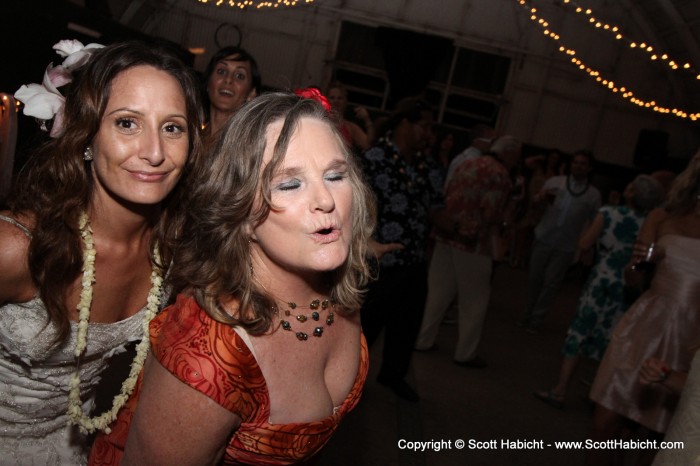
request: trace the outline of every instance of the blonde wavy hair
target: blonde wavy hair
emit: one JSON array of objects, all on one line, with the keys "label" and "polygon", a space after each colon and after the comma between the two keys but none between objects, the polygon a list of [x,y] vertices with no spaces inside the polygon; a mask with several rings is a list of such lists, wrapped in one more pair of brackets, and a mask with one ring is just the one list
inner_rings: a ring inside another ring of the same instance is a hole
[{"label": "blonde wavy hair", "polygon": [[[259,224],[265,220],[271,209],[270,181],[283,161],[290,141],[302,118],[314,118],[326,123],[342,149],[348,164],[348,175],[352,188],[352,236],[348,258],[340,268],[328,273],[331,298],[337,302],[339,314],[359,311],[364,287],[368,280],[367,245],[375,224],[376,210],[373,195],[363,180],[359,166],[345,145],[330,116],[317,101],[299,97],[291,93],[276,92],[261,95],[243,106],[225,126],[191,180],[186,225],[175,252],[172,280],[176,289],[188,291],[213,319],[222,323],[242,327],[255,336],[266,332],[271,326],[274,300],[255,283],[251,269],[250,226]],[[275,145],[271,161],[263,167],[267,128],[281,119],[284,124]],[[221,302],[237,299],[239,312],[234,318],[224,310]]]}]

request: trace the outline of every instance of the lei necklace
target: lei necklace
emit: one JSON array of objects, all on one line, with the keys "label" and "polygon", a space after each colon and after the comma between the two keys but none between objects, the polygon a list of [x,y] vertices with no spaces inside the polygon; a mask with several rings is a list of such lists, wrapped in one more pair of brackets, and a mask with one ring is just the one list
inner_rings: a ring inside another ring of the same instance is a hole
[{"label": "lei necklace", "polygon": [[589,185],[588,181],[587,180],[582,190],[578,192],[573,191],[570,180],[571,176],[567,176],[566,181],[566,186],[567,190],[573,198],[574,197],[578,197],[584,194],[588,189]]},{"label": "lei necklace", "polygon": [[[94,266],[96,254],[94,247],[92,233],[88,223],[88,216],[83,212],[79,219],[79,228],[85,247],[83,254],[83,266],[82,289],[78,305],[79,315],[78,331],[75,352],[78,363],[69,383],[69,399],[68,410],[69,424],[77,425],[83,434],[92,433],[96,430],[102,430],[106,433],[110,433],[109,424],[115,420],[118,412],[124,405],[133,391],[139,374],[143,367],[150,347],[149,336],[149,323],[158,311],[162,286],[162,278],[158,270],[154,265],[150,278],[152,286],[148,294],[146,310],[142,325],[143,337],[136,348],[136,355],[131,365],[129,376],[123,383],[119,394],[114,398],[112,408],[99,416],[91,418],[83,412],[80,397],[80,389],[79,358],[85,350],[87,343],[87,335],[93,289],[92,285],[95,281],[95,270]],[[154,246],[153,255],[154,262],[158,262],[159,258],[158,246]]]}]

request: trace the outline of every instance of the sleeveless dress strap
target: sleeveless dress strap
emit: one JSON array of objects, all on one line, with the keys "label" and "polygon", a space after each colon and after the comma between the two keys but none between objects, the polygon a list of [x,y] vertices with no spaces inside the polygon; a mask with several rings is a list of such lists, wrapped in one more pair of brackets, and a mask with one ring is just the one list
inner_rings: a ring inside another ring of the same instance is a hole
[{"label": "sleeveless dress strap", "polygon": [[14,225],[21,230],[30,238],[32,237],[30,230],[25,226],[13,218],[0,214],[0,220],[2,220]]}]

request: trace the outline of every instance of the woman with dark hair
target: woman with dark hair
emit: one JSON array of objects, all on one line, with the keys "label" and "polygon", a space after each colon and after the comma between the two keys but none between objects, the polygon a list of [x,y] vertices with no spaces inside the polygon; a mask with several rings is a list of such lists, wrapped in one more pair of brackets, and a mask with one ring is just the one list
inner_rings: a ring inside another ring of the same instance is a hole
[{"label": "woman with dark hair", "polygon": [[[178,58],[161,47],[134,42],[84,47],[78,41],[62,41],[54,47],[66,58],[61,66],[49,66],[43,85],[23,86],[15,95],[25,103],[25,113],[47,120],[53,117],[52,138],[37,150],[21,173],[9,201],[10,209],[0,216],[0,345],[0,456],[13,464],[83,464],[86,460],[86,433],[105,428],[114,418],[135,385],[135,376],[126,379],[110,410],[97,417],[89,418],[97,382],[111,355],[121,351],[128,342],[141,339],[161,301],[163,275],[172,258],[171,241],[182,224],[179,209],[182,193],[178,183],[193,163],[200,148],[200,109],[198,80]],[[142,340],[131,370],[138,374],[148,351],[148,339]],[[65,98],[57,89],[66,85]]]},{"label": "woman with dark hair", "polygon": [[204,107],[207,113],[206,124],[206,138],[212,138],[242,105],[256,96],[260,93],[261,78],[257,64],[253,56],[243,49],[235,46],[221,48],[213,55],[208,64],[204,74],[205,91],[204,98]]},{"label": "woman with dark hair", "polygon": [[[634,247],[632,260],[625,270],[625,278],[629,286],[641,286],[649,282],[645,276],[651,274],[650,286],[625,314],[615,328],[591,389],[591,399],[596,403],[591,438],[595,440],[605,440],[618,437],[627,418],[658,434],[666,432],[679,397],[659,384],[642,384],[638,379],[640,367],[647,359],[654,358],[666,362],[669,368],[678,372],[688,372],[694,352],[700,342],[700,151],[690,161],[688,167],[674,180],[663,208],[653,210],[646,218]],[[597,450],[589,454],[589,464],[607,464],[609,451]]]},{"label": "woman with dark hair", "polygon": [[147,362],[140,386],[120,414],[109,435],[97,437],[89,464],[242,464],[259,465],[288,464],[306,460],[319,451],[358,400],[367,373],[368,355],[360,324],[361,290],[368,279],[367,246],[375,221],[372,197],[332,118],[318,102],[286,93],[266,93],[243,106],[223,129],[194,183],[187,206],[188,219],[176,251],[172,277],[176,288],[183,290],[176,303],[163,311],[151,324],[152,355]]}]

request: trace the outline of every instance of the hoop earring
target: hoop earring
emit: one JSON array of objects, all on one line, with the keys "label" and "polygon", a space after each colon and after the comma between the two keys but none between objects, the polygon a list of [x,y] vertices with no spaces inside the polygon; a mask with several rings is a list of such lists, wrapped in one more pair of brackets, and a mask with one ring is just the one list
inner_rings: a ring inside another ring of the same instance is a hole
[{"label": "hoop earring", "polygon": [[93,159],[93,151],[91,147],[89,145],[85,150],[83,156],[83,160],[86,161],[92,161]]}]

